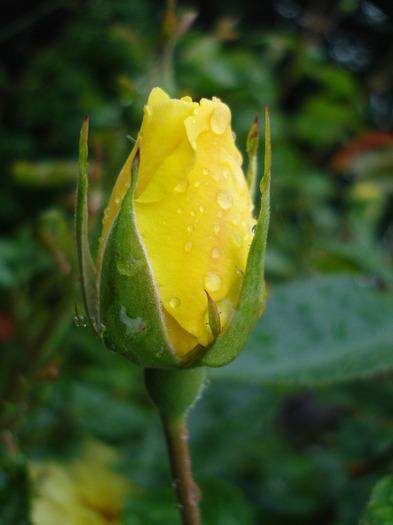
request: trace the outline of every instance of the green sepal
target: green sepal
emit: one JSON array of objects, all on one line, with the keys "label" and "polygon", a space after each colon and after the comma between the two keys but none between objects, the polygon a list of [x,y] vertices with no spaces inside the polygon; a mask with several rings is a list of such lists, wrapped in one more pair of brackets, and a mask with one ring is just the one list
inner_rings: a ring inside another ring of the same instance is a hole
[{"label": "green sepal", "polygon": [[256,323],[264,309],[266,298],[264,279],[264,260],[269,222],[270,204],[271,153],[269,117],[267,107],[265,107],[266,122],[265,127],[265,146],[264,175],[260,183],[261,197],[261,206],[254,237],[250,248],[240,296],[230,323],[221,333],[215,342],[210,346],[206,352],[195,364],[216,367],[224,366],[237,357],[243,348]]},{"label": "green sepal", "polygon": [[257,178],[257,152],[259,141],[259,118],[258,114],[257,114],[248,134],[247,139],[246,145],[246,149],[248,156],[247,182],[249,189],[252,201],[255,201],[256,186]]},{"label": "green sepal", "polygon": [[88,153],[88,117],[86,116],[83,122],[80,134],[79,149],[79,171],[76,200],[76,234],[77,254],[84,301],[86,312],[90,322],[94,335],[99,336],[98,309],[98,297],[95,266],[90,252],[88,236],[88,207],[87,203],[88,185],[88,178],[86,173]]},{"label": "green sepal", "polygon": [[205,290],[207,296],[208,302],[208,312],[209,324],[214,340],[216,340],[221,331],[221,327],[220,316],[216,304],[208,292]]},{"label": "green sepal", "polygon": [[113,223],[104,248],[100,277],[100,317],[101,337],[106,347],[140,366],[158,368],[178,368],[179,365],[167,334],[160,298],[154,279],[153,272],[136,223],[134,204],[134,196],[137,180],[137,171],[139,156],[137,152],[132,166],[131,185],[124,198],[119,212]]}]

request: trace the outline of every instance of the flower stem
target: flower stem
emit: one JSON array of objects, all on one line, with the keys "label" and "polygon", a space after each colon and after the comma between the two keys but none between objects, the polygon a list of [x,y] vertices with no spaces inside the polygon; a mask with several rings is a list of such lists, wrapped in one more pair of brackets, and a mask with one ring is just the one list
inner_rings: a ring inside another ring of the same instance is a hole
[{"label": "flower stem", "polygon": [[203,388],[205,377],[205,369],[200,368],[167,370],[163,369],[145,369],[145,384],[148,394],[159,411],[165,433],[173,481],[183,525],[200,525],[200,515],[198,505],[200,497],[200,491],[192,477],[189,450],[187,441],[188,435],[185,422],[188,411],[198,398]]},{"label": "flower stem", "polygon": [[184,415],[175,417],[161,416],[165,433],[169,456],[173,483],[175,489],[183,525],[200,525],[200,514],[198,504],[200,497],[200,490],[193,479],[191,469],[191,464],[187,440],[188,436]]}]

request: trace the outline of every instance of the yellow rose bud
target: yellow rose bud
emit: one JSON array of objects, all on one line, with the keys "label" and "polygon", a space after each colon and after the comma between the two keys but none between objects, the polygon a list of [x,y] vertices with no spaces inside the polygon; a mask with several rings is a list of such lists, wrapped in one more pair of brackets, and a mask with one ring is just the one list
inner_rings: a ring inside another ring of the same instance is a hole
[{"label": "yellow rose bud", "polygon": [[[218,99],[193,102],[189,96],[173,100],[159,88],[154,88],[149,96],[137,142],[118,177],[105,212],[96,269],[97,289],[96,307],[89,306],[89,290],[92,286],[90,262],[84,266],[83,248],[80,252],[82,278],[91,282],[84,289],[88,312],[95,331],[100,334],[107,346],[143,366],[170,366],[187,362],[188,356],[196,356],[191,361],[201,358],[228,330],[237,310],[236,327],[241,304],[246,317],[243,324],[254,324],[261,310],[263,281],[263,256],[267,230],[268,200],[264,210],[264,219],[258,247],[255,252],[253,266],[247,261],[256,223],[252,215],[253,207],[247,182],[242,171],[242,157],[234,142],[229,108]],[[217,366],[235,357],[235,353],[224,349],[227,344],[222,342],[222,357],[212,359],[212,365]],[[242,286],[247,266],[252,266],[248,272],[257,282]],[[83,213],[77,211],[77,227],[83,228]],[[253,156],[257,145],[257,124],[253,132]],[[85,191],[82,187],[78,201],[80,208],[84,205]],[[226,337],[233,347],[233,333]],[[257,297],[250,302],[250,292]],[[243,346],[246,335],[240,338]]]},{"label": "yellow rose bud", "polygon": [[[198,345],[207,346],[213,338],[208,322],[206,290],[215,302],[221,314],[222,329],[228,323],[238,298],[255,222],[251,216],[252,205],[245,178],[241,168],[242,157],[235,145],[230,123],[231,117],[229,108],[218,99],[208,100],[202,99],[199,105],[188,98],[172,99],[159,88],[154,88],[150,95],[137,141],[140,149],[139,176],[135,194],[136,221],[152,267],[164,310],[167,329],[177,356],[181,357]],[[99,274],[103,249],[111,225],[120,208],[121,202],[130,184],[131,166],[137,147],[132,152],[115,185],[104,219],[97,270]]]}]

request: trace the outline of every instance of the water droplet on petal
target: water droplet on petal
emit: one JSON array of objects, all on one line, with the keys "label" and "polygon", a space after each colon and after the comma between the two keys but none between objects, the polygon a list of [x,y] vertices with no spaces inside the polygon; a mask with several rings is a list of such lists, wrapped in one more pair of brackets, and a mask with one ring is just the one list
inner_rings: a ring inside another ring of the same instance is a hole
[{"label": "water droplet on petal", "polygon": [[193,245],[194,244],[190,241],[191,242],[187,242],[184,247],[185,252],[187,253],[191,252]]},{"label": "water droplet on petal", "polygon": [[194,187],[197,188],[200,186],[200,181],[198,180],[197,179],[194,183]]},{"label": "water droplet on petal", "polygon": [[182,208],[178,208],[178,210],[177,210],[180,215],[184,210],[184,208],[180,207]]},{"label": "water droplet on petal", "polygon": [[180,306],[181,302],[179,298],[175,297],[172,297],[169,303],[171,307],[172,308],[176,308]]},{"label": "water droplet on petal", "polygon": [[192,210],[191,212],[191,216],[195,217],[197,213],[196,210]]},{"label": "water droplet on petal", "polygon": [[114,202],[117,204],[119,204],[121,200],[121,198],[118,194],[114,199]]},{"label": "water droplet on petal", "polygon": [[219,191],[217,195],[216,200],[219,206],[224,210],[228,210],[232,207],[233,201],[233,199],[231,195],[226,191]]},{"label": "water droplet on petal", "polygon": [[218,273],[214,272],[207,272],[204,283],[205,287],[208,291],[213,292],[218,291],[221,287],[222,283],[221,278]]},{"label": "water droplet on petal", "polygon": [[231,220],[231,221],[234,226],[238,226],[239,224],[239,220],[235,217],[234,216]]},{"label": "water droplet on petal", "polygon": [[220,209],[217,213],[217,217],[222,217],[223,215],[223,213]]},{"label": "water droplet on petal", "polygon": [[218,248],[214,248],[211,253],[212,258],[214,259],[218,259],[220,257],[221,253],[219,249]]},{"label": "water droplet on petal", "polygon": [[224,169],[223,172],[223,176],[226,180],[228,177],[229,173],[227,169]]},{"label": "water droplet on petal", "polygon": [[209,172],[208,169],[204,168],[206,169],[203,169],[203,175],[208,175]]},{"label": "water droplet on petal", "polygon": [[199,211],[202,213],[205,212],[206,208],[204,205],[200,205],[199,207]]},{"label": "water droplet on petal", "polygon": [[175,189],[177,192],[181,193],[185,192],[189,184],[188,180],[186,179],[185,179],[176,186]]},{"label": "water droplet on petal", "polygon": [[215,223],[214,226],[214,232],[216,236],[218,236],[220,232],[221,228],[220,224],[219,223]]},{"label": "water droplet on petal", "polygon": [[214,133],[218,135],[222,135],[227,129],[229,125],[229,114],[225,110],[220,108],[216,108],[213,113],[211,117],[210,122],[211,129]]},{"label": "water droplet on petal", "polygon": [[252,234],[255,234],[257,226],[255,223],[252,227]]},{"label": "water droplet on petal", "polygon": [[187,231],[191,233],[194,229],[194,225],[188,225],[187,227]]},{"label": "water droplet on petal", "polygon": [[235,247],[238,248],[242,245],[242,239],[241,235],[237,232],[233,232],[232,236],[232,240]]}]

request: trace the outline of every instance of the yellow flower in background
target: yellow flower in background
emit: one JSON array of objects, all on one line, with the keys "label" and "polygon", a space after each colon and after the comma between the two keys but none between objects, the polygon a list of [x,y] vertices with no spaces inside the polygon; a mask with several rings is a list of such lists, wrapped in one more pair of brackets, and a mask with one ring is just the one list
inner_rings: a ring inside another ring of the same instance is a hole
[{"label": "yellow flower in background", "polygon": [[110,448],[96,442],[89,442],[86,446],[82,457],[67,464],[52,462],[32,463],[30,467],[31,476],[34,484],[31,515],[33,525],[115,525],[120,523],[120,517],[126,497],[131,489],[129,482],[122,476],[114,471],[112,467],[117,458],[117,453]]},{"label": "yellow flower in background", "polygon": [[229,323],[238,300],[253,234],[252,203],[242,168],[242,157],[235,144],[231,126],[231,114],[229,108],[218,99],[193,102],[190,97],[172,99],[158,87],[149,96],[137,142],[117,180],[104,219],[96,273],[100,277],[102,259],[109,233],[131,183],[131,168],[138,146],[140,153],[138,181],[134,197],[136,223],[150,262],[162,305],[166,328],[177,357],[182,357],[199,345],[207,347],[214,338],[208,321],[208,305],[205,289],[217,305],[222,329]]}]

